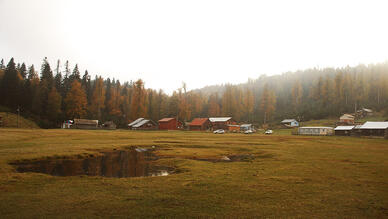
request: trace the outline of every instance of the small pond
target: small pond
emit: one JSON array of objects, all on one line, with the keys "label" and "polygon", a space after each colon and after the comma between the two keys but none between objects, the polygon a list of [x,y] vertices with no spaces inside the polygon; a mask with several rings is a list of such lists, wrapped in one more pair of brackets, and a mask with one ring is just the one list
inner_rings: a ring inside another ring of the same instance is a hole
[{"label": "small pond", "polygon": [[90,155],[87,157],[65,158],[59,159],[51,158],[43,160],[33,160],[10,163],[16,167],[17,172],[33,172],[44,173],[56,176],[67,176],[86,175],[93,176],[116,177],[118,178],[129,177],[166,176],[174,172],[174,168],[154,165],[154,161],[158,159],[150,150],[138,148],[134,148],[127,150],[118,150],[106,152],[102,152],[96,155]]}]

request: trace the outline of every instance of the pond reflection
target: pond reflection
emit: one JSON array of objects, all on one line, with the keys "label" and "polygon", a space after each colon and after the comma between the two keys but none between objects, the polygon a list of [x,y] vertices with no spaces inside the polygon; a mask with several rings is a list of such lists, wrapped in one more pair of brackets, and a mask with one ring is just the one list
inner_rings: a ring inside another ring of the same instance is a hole
[{"label": "pond reflection", "polygon": [[54,159],[11,163],[17,167],[16,170],[19,172],[35,172],[44,173],[56,176],[67,176],[86,175],[93,176],[116,177],[118,178],[127,177],[158,176],[166,176],[172,173],[173,169],[169,167],[155,166],[152,161],[156,160],[157,158],[152,152],[145,149],[140,149],[136,149],[115,151],[109,152],[103,152],[99,155],[84,158]]}]

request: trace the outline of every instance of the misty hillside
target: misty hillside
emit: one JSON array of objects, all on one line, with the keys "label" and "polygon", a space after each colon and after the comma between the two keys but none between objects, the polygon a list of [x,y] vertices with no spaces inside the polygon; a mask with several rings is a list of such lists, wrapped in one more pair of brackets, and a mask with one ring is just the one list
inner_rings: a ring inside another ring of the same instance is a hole
[{"label": "misty hillside", "polygon": [[246,83],[235,85],[228,84],[224,85],[208,86],[197,90],[187,91],[185,84],[171,95],[167,95],[162,90],[144,89],[144,82],[140,79],[134,82],[123,82],[95,76],[93,80],[91,75],[87,70],[82,76],[77,64],[72,68],[66,61],[64,69],[60,68],[59,59],[54,72],[45,58],[39,72],[32,65],[27,67],[26,63],[16,64],[12,58],[5,66],[3,59],[0,64],[0,105],[10,108],[13,113],[19,105],[22,114],[34,118],[41,127],[58,127],[61,122],[68,119],[80,118],[97,119],[102,122],[113,121],[120,127],[125,127],[130,122],[140,117],[149,118],[155,121],[165,117],[177,117],[183,121],[189,121],[197,117],[232,116],[237,122],[246,122],[258,124],[269,123],[276,123],[285,118],[293,118],[303,121],[339,116],[343,113],[351,113],[360,108],[370,108],[388,116],[388,62],[370,65],[361,65],[354,67],[315,69],[308,69],[303,71],[289,72],[280,75],[266,76],[262,75],[258,79],[250,80]]}]

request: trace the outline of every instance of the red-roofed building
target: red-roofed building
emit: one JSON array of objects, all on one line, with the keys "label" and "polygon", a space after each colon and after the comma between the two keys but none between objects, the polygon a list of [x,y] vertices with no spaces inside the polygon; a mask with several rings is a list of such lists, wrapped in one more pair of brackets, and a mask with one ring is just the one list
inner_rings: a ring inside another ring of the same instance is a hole
[{"label": "red-roofed building", "polygon": [[181,122],[175,118],[164,118],[158,121],[159,125],[159,129],[162,130],[175,130],[182,129],[183,127],[183,126],[182,122]]},{"label": "red-roofed building", "polygon": [[195,118],[189,125],[189,130],[202,131],[210,129],[211,125],[210,120],[207,118]]}]

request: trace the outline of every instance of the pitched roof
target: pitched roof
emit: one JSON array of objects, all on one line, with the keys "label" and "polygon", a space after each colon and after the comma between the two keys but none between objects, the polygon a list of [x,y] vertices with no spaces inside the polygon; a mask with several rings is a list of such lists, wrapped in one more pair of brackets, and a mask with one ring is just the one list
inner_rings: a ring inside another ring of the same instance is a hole
[{"label": "pitched roof", "polygon": [[388,127],[388,122],[372,122],[368,121],[364,123],[360,128],[361,129],[387,129]]},{"label": "pitched roof", "polygon": [[162,119],[161,119],[157,122],[168,122],[176,118],[164,118]]},{"label": "pitched roof", "polygon": [[155,125],[157,125],[151,120],[144,119],[142,120],[138,123],[132,126],[134,128],[138,128],[147,123],[150,122]]},{"label": "pitched roof", "polygon": [[334,129],[331,127],[320,127],[316,126],[318,127],[300,127],[300,129],[320,129],[318,128],[327,129]]},{"label": "pitched roof", "polygon": [[344,114],[339,118],[342,119],[354,119],[354,116],[349,114]]},{"label": "pitched roof", "polygon": [[351,130],[356,126],[338,126],[333,130],[338,131],[347,131]]},{"label": "pitched roof", "polygon": [[370,109],[365,108],[361,109],[366,112],[370,112],[368,113],[374,112]]},{"label": "pitched roof", "polygon": [[285,120],[281,121],[281,123],[287,123],[296,122],[296,120],[294,119],[283,119]]},{"label": "pitched roof", "polygon": [[143,118],[139,118],[137,119],[129,124],[128,123],[128,127],[134,126],[136,124],[145,119]]},{"label": "pitched roof", "polygon": [[240,125],[240,127],[251,127],[253,125],[251,124],[244,124]]},{"label": "pitched roof", "polygon": [[82,119],[74,119],[74,124],[78,124],[89,125],[98,125],[98,120],[94,120]]},{"label": "pitched roof", "polygon": [[233,118],[231,117],[211,117],[213,118],[209,118],[210,122],[225,122]]},{"label": "pitched roof", "polygon": [[193,126],[202,126],[207,120],[208,122],[208,118],[196,118],[188,125]]}]

